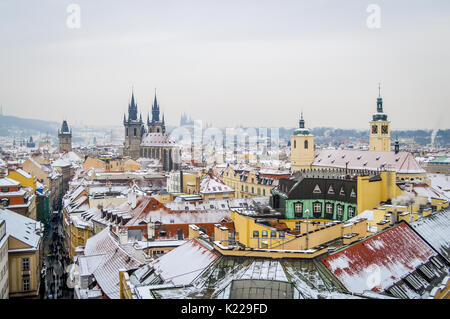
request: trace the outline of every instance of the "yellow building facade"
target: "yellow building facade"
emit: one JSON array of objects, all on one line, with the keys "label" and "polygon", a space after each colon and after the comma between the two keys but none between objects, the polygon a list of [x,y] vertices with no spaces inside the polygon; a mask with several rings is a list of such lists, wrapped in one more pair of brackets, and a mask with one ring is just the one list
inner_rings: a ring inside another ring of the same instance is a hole
[{"label": "yellow building facade", "polygon": [[293,136],[291,136],[290,144],[291,158],[291,171],[295,172],[302,169],[306,169],[310,168],[312,163],[314,160],[315,153],[314,138],[309,129],[305,128],[305,123],[302,113],[299,123],[299,128],[295,130]]},{"label": "yellow building facade", "polygon": [[240,174],[234,170],[230,165],[224,171],[222,175],[222,179],[225,184],[230,187],[234,189],[235,193],[235,198],[247,198],[263,196],[270,196],[270,190],[274,188],[274,184],[267,185],[259,183],[257,173],[254,169],[249,170],[245,179],[242,179]]},{"label": "yellow building facade", "polygon": [[23,186],[21,187],[28,187],[33,189],[33,194],[36,190],[36,177],[34,177],[22,170],[9,170],[8,175],[7,177],[12,179],[18,182]]}]

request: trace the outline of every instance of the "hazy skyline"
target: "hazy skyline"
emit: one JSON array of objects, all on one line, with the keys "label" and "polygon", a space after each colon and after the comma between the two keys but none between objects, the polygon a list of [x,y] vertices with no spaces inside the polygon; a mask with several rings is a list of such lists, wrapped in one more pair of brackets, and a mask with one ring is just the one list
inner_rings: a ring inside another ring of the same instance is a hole
[{"label": "hazy skyline", "polygon": [[[102,125],[120,125],[127,108],[133,87],[140,112],[145,120],[150,109],[156,87],[159,104],[168,125],[178,125],[181,112],[219,127],[240,125],[297,127],[301,110],[309,127],[325,126],[364,129],[376,109],[379,82],[381,82],[384,108],[393,129],[448,129],[450,97],[450,1],[269,1],[265,0],[215,1],[211,0],[183,1],[86,1],[4,1],[0,1],[0,104],[5,115],[42,119]],[[67,5],[77,3],[81,10],[81,27],[73,30],[67,27]],[[375,3],[380,7],[381,29],[367,28],[367,6]]]}]

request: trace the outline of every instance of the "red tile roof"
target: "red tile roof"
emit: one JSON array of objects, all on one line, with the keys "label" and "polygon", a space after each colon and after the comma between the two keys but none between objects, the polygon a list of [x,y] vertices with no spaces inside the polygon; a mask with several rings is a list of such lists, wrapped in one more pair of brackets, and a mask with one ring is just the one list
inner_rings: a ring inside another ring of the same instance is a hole
[{"label": "red tile roof", "polygon": [[[357,293],[361,293],[365,290],[384,291],[420,266],[425,263],[433,256],[438,254],[423,240],[404,222],[394,227],[324,258],[321,261],[350,292]],[[378,285],[373,284],[379,274],[379,278]]]}]

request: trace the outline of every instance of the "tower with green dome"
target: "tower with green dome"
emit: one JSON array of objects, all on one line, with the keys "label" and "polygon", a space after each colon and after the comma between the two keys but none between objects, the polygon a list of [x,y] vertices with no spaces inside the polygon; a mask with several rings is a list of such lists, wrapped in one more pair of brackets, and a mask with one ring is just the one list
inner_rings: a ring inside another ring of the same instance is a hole
[{"label": "tower with green dome", "polygon": [[303,169],[309,168],[314,160],[314,135],[311,134],[311,130],[305,127],[305,122],[303,118],[303,113],[301,113],[301,117],[299,121],[299,128],[296,129],[291,137],[290,143],[291,145],[291,172],[294,172]]}]

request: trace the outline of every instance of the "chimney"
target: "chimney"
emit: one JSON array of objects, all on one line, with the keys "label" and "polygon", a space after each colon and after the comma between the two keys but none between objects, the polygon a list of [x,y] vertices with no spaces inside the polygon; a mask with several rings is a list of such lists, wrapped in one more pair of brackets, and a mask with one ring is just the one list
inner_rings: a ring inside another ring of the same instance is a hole
[{"label": "chimney", "polygon": [[180,188],[179,192],[182,193],[183,193],[183,172],[184,171],[180,170]]},{"label": "chimney", "polygon": [[188,236],[189,240],[193,239],[194,238],[198,238],[199,236],[199,227],[198,227],[195,225],[191,224],[190,226],[189,224],[189,232]]},{"label": "chimney", "polygon": [[214,240],[217,241],[228,241],[228,228],[223,226],[219,224],[215,224],[214,227]]},{"label": "chimney", "polygon": [[127,229],[119,229],[118,234],[119,239],[119,243],[123,245],[128,243],[128,233]]},{"label": "chimney", "polygon": [[136,208],[137,202],[137,197],[136,193],[134,189],[129,189],[128,194],[128,203],[133,209]]}]

